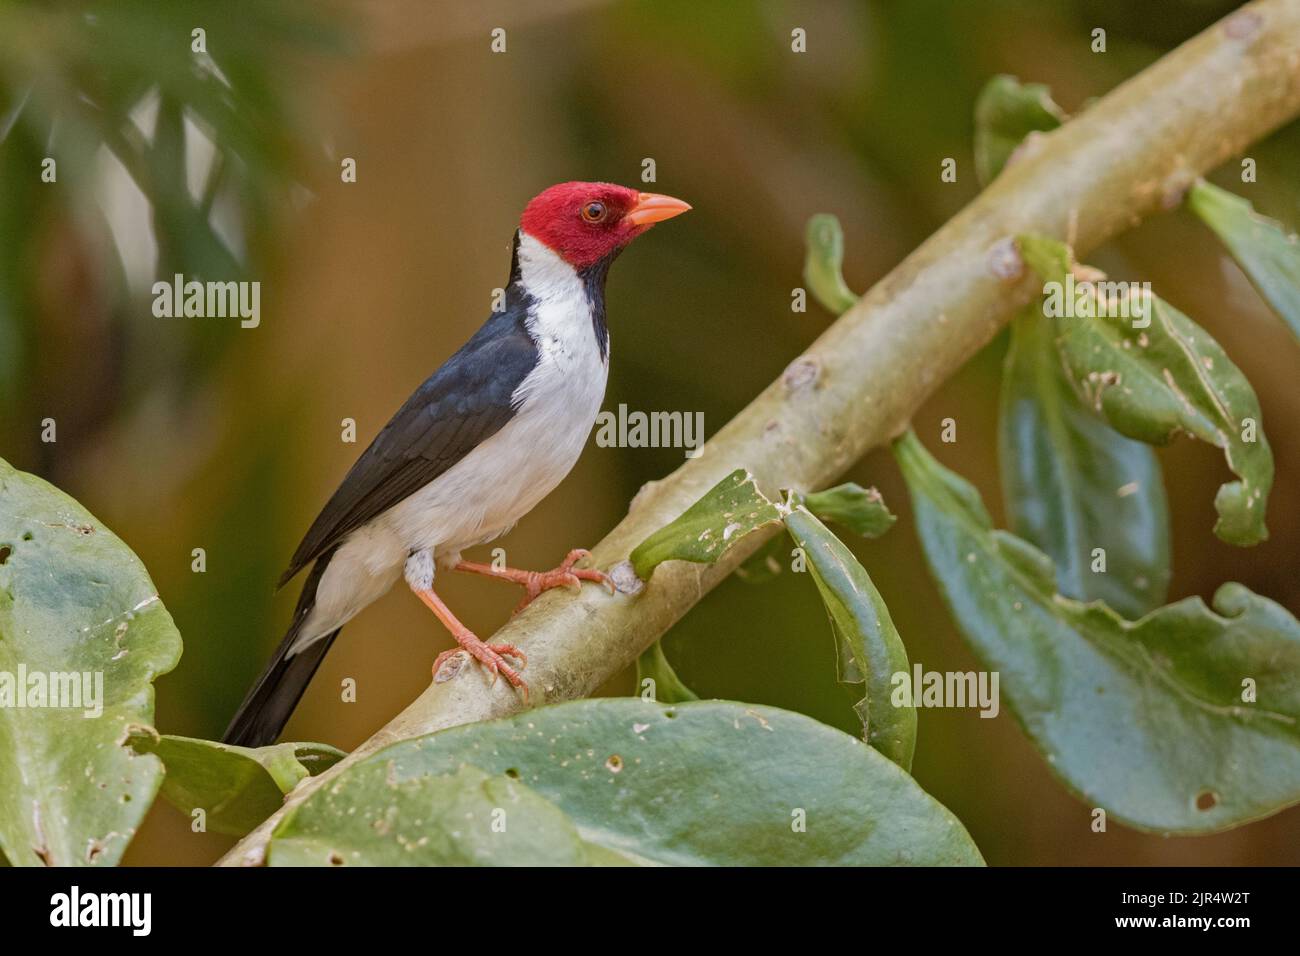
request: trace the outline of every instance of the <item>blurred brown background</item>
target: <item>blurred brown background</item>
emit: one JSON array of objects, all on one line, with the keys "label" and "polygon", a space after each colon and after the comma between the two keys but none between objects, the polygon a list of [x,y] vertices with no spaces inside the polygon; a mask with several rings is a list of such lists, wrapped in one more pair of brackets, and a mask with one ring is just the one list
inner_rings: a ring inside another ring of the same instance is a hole
[{"label": "blurred brown background", "polygon": [[[75,225],[57,217],[23,223],[39,284],[0,428],[0,455],[59,484],[123,537],[145,561],[186,642],[181,666],[157,684],[157,725],[165,732],[216,737],[286,625],[298,585],[271,591],[296,542],[356,456],[404,398],[481,323],[509,268],[509,239],[524,202],[549,183],[578,178],[638,184],[644,157],[656,160],[656,190],[687,198],[695,212],[646,237],[616,265],[608,288],[614,359],[605,407],[702,411],[711,435],[832,321],[817,307],[792,315],[789,290],[801,283],[803,225],[813,212],[835,212],[845,224],[849,284],[866,289],[977,192],[970,152],[974,96],[999,71],[1049,84],[1067,111],[1105,92],[1237,4],[1188,0],[1141,6],[1115,0],[810,2],[415,3],[389,0],[340,8],[351,52],[282,57],[275,73],[317,144],[298,168],[306,189],[265,222],[247,252],[248,276],[262,281],[262,326],[244,331],[234,320],[153,320],[146,285],[122,310],[100,305],[94,252],[78,246]],[[1186,442],[1163,451],[1174,532],[1173,600],[1236,580],[1300,613],[1300,442],[1286,423],[1300,420],[1300,349],[1202,228],[1181,211],[1152,220],[1090,259],[1119,277],[1141,278],[1208,328],[1257,387],[1277,464],[1268,543],[1245,552],[1213,537],[1213,494],[1227,473],[1215,450]],[[1300,864],[1300,808],[1214,838],[1163,839],[1111,824],[1108,834],[1091,833],[1089,808],[1062,789],[1006,711],[991,721],[970,710],[921,710],[915,777],[963,820],[991,864]],[[831,635],[812,582],[790,574],[758,589],[732,580],[709,596],[664,642],[680,674],[699,694],[788,706],[855,733],[849,695],[836,686]],[[287,738],[354,747],[425,687],[433,657],[451,641],[420,603],[398,587],[347,627],[288,728]],[[593,543],[620,518],[637,487],[678,467],[681,450],[597,448],[593,442],[569,479],[502,543],[515,566],[550,567],[571,547]],[[875,452],[847,477],[880,488],[901,521],[883,540],[851,543],[888,602],[913,661],[941,671],[978,666],[944,610],[917,549],[906,491],[888,453]],[[931,450],[978,485],[999,516],[995,429],[1002,337],[929,401],[914,423]],[[1254,149],[1260,182],[1247,188],[1258,209],[1300,223],[1300,133],[1294,125]],[[191,834],[187,819],[159,801],[127,862],[206,864],[230,844],[220,836]],[[477,579],[448,582],[443,596],[482,635],[501,625],[517,598],[513,588]],[[60,420],[58,446],[39,444],[39,420]],[[958,444],[938,444],[939,421],[958,418]],[[1092,27],[1108,29],[1108,53],[1089,51]],[[340,158],[356,158],[358,182],[340,183]],[[939,181],[942,158],[958,159],[958,183]],[[790,52],[791,28],[807,30],[808,53]],[[507,29],[507,53],[490,52],[491,28]],[[360,686],[356,704],[338,702],[345,676]],[[355,418],[359,444],[343,444],[340,421]],[[194,547],[207,549],[207,573],[190,571]],[[633,676],[624,673],[606,692],[630,693]]]}]

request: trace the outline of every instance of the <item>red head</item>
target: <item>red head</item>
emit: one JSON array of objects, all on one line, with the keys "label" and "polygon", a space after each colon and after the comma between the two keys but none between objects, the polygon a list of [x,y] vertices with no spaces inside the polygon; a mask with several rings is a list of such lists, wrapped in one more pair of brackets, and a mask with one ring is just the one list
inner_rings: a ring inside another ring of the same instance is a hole
[{"label": "red head", "polygon": [[585,268],[620,250],[652,225],[691,209],[685,202],[668,196],[642,192],[609,183],[569,182],[550,187],[534,198],[527,206],[521,218],[521,229],[544,244],[575,268]]}]

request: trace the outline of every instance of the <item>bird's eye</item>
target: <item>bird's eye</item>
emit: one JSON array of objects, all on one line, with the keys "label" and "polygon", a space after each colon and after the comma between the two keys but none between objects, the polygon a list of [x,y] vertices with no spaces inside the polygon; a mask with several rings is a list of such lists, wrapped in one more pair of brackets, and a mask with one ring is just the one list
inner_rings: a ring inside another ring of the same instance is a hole
[{"label": "bird's eye", "polygon": [[606,206],[602,203],[597,201],[593,201],[585,204],[582,209],[581,214],[585,221],[592,223],[596,223],[601,221],[606,217],[607,211]]}]

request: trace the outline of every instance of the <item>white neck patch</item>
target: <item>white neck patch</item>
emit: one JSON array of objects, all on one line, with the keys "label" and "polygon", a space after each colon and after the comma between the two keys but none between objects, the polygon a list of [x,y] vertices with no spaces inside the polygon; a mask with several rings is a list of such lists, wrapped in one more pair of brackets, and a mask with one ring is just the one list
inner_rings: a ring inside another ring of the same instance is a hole
[{"label": "white neck patch", "polygon": [[528,329],[544,350],[557,350],[574,355],[599,352],[593,321],[592,307],[582,280],[575,269],[543,243],[521,230],[518,253],[521,285],[536,302],[527,320]]},{"label": "white neck patch", "polygon": [[518,250],[521,281],[525,288],[539,303],[547,300],[564,299],[580,296],[585,300],[585,292],[582,282],[575,269],[543,243],[521,230]]}]

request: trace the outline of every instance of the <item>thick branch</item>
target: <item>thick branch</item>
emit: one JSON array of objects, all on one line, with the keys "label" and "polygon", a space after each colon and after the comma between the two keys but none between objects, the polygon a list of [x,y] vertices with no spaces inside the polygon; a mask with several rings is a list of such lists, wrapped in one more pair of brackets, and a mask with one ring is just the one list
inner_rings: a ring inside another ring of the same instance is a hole
[{"label": "thick branch", "polygon": [[[1014,252],[1009,237],[1029,231],[1070,240],[1083,254],[1154,212],[1175,207],[1192,181],[1300,112],[1300,0],[1260,0],[1237,11],[1117,89],[1060,129],[1030,142],[992,185],[872,289],[707,445],[704,454],[638,494],[628,515],[593,551],[598,565],[609,568],[738,465],[751,469],[765,490],[818,488],[832,481],[867,451],[897,435],[924,400],[995,334],[1008,315],[1031,299],[1037,285]],[[756,535],[711,568],[671,561],[660,567],[642,594],[608,596],[600,588],[545,596],[499,632],[496,639],[520,645],[529,655],[528,676],[536,701],[582,697],[636,658],[761,543]],[[501,683],[489,691],[480,670],[467,668],[451,681],[435,684],[346,760],[300,785],[286,800],[286,809],[361,758],[394,741],[518,711],[522,703]],[[234,848],[222,863],[258,863],[283,809]]]}]

